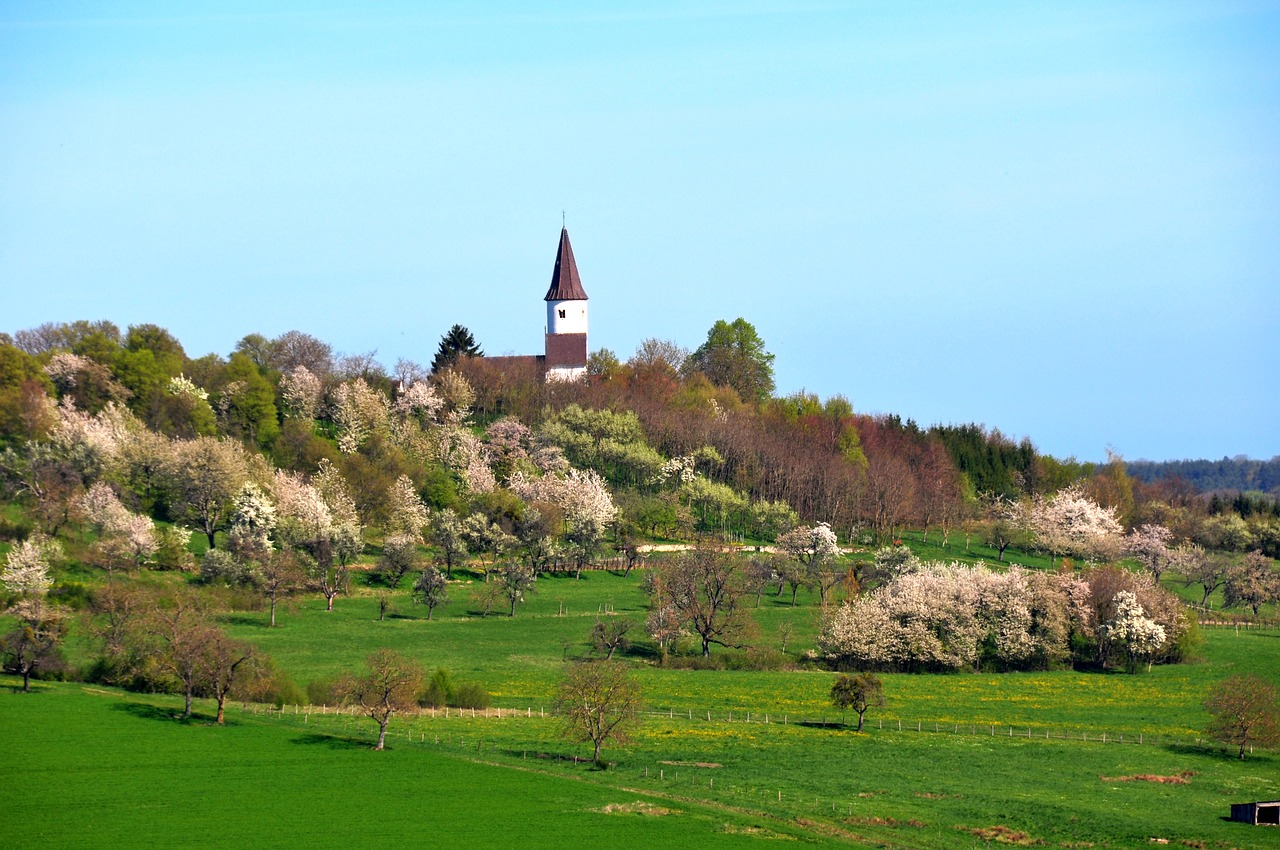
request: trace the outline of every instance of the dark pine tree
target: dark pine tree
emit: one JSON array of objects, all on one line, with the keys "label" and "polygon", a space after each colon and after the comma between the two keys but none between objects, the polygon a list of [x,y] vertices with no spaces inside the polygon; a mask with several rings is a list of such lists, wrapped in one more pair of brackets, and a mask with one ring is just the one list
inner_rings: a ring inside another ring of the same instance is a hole
[{"label": "dark pine tree", "polygon": [[460,324],[455,324],[442,338],[431,365],[432,372],[439,372],[451,366],[460,356],[475,357],[482,357],[483,353],[468,329]]}]

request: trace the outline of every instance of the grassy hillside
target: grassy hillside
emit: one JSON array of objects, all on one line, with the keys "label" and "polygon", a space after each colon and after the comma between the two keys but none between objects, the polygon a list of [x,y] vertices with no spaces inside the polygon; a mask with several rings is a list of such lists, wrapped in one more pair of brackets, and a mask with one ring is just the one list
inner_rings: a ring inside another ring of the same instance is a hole
[{"label": "grassy hillside", "polygon": [[[1206,662],[1148,676],[1061,674],[885,677],[891,702],[862,735],[840,725],[821,699],[831,674],[641,670],[655,710],[664,701],[711,707],[712,719],[694,709],[651,711],[631,746],[606,748],[614,767],[599,772],[571,759],[586,752],[557,736],[556,721],[507,693],[502,717],[453,710],[393,719],[388,753],[369,751],[376,727],[366,718],[298,708],[234,707],[228,728],[210,726],[207,712],[188,725],[175,721],[180,701],[81,685],[39,683],[34,694],[0,693],[0,751],[8,822],[7,847],[174,846],[395,846],[424,840],[443,847],[564,846],[569,840],[621,846],[748,846],[762,838],[795,838],[816,845],[970,848],[989,839],[1067,847],[1138,848],[1157,838],[1191,847],[1273,847],[1274,832],[1225,822],[1229,802],[1280,797],[1280,757],[1257,754],[1242,763],[1220,748],[1194,743],[1202,684],[1243,666],[1275,674],[1280,668],[1280,633],[1210,634]],[[531,690],[558,665],[533,646],[489,668],[517,670],[528,656],[541,660],[524,687]],[[785,724],[741,708],[762,703],[795,710]],[[954,726],[905,723],[899,732],[897,718],[931,714],[955,718]],[[503,625],[528,639],[537,634],[532,617]]]}]

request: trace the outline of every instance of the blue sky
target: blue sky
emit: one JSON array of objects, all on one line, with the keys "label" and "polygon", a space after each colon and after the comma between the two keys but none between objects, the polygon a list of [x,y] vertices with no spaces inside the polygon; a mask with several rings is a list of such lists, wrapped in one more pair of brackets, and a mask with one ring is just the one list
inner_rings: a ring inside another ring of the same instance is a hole
[{"label": "blue sky", "polygon": [[466,324],[489,354],[540,352],[544,305],[563,209],[592,308],[591,344],[627,356],[648,336],[696,347],[716,319],[749,319],[775,355],[778,390],[846,395],[860,412],[893,412],[921,423],[978,421],[1060,457],[1101,460],[1109,446],[1129,459],[1280,455],[1280,4],[1228,2],[916,3],[665,2],[563,3],[4,3],[0,8],[0,331],[81,318],[168,326],[192,354],[227,353],[244,334],[303,329],[346,351],[427,361],[451,324]]}]

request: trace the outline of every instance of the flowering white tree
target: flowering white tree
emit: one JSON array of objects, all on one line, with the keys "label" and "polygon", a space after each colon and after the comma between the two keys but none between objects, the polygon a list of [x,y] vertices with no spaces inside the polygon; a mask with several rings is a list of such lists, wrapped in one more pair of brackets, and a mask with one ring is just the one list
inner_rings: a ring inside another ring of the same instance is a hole
[{"label": "flowering white tree", "polygon": [[1174,554],[1169,545],[1173,533],[1166,527],[1156,524],[1145,524],[1133,530],[1125,537],[1125,548],[1128,554],[1138,560],[1150,574],[1155,583],[1159,584],[1162,574],[1173,562]]},{"label": "flowering white tree", "polygon": [[315,418],[323,393],[323,381],[305,366],[300,364],[281,377],[280,386],[281,396],[286,411],[300,419],[310,420]]},{"label": "flowering white tree", "polygon": [[273,548],[270,537],[277,524],[277,514],[275,505],[256,483],[249,481],[244,484],[233,500],[230,524],[230,533],[232,548],[251,557],[262,557]]},{"label": "flowering white tree", "polygon": [[832,568],[832,562],[841,554],[837,539],[828,522],[821,522],[813,526],[801,526],[780,536],[777,541],[779,546],[785,553],[799,562],[813,584],[819,589],[821,605],[826,605],[828,593],[838,579],[838,573]]},{"label": "flowering white tree", "polygon": [[339,429],[338,448],[346,454],[356,453],[372,436],[390,433],[390,404],[383,394],[372,388],[360,377],[339,384],[332,394],[333,418]]},{"label": "flowering white tree", "polygon": [[1166,637],[1165,629],[1146,615],[1134,592],[1122,591],[1115,595],[1115,616],[1100,627],[1101,636],[1110,646],[1124,651],[1129,669],[1134,669],[1139,661],[1145,659],[1150,669],[1152,659],[1164,644]]},{"label": "flowering white tree", "polygon": [[61,547],[56,541],[38,536],[34,536],[13,545],[6,557],[4,569],[0,572],[0,581],[10,593],[22,596],[42,596],[50,589],[52,582],[50,572],[52,564],[61,554]]},{"label": "flowering white tree", "polygon": [[985,660],[1006,668],[1044,667],[1067,656],[1069,599],[1062,582],[1075,579],[1027,572],[1015,567],[1006,574],[962,565],[929,563],[899,576],[870,593],[849,601],[824,616],[818,647],[825,655],[858,665],[885,668],[950,670],[975,667]]},{"label": "flowering white tree", "polygon": [[1070,555],[1093,559],[1097,558],[1106,559],[1118,553],[1122,530],[1114,508],[1101,506],[1085,495],[1079,486],[1072,484],[1048,498],[1037,497],[1026,512],[1025,521],[1040,547],[1051,553],[1051,560],[1059,556]]},{"label": "flowering white tree", "polygon": [[199,436],[196,440],[175,442],[173,455],[168,458],[164,475],[171,514],[190,519],[206,536],[211,549],[215,544],[215,535],[230,515],[232,501],[249,477],[248,459],[243,448],[236,441]]},{"label": "flowering white tree", "polygon": [[66,634],[67,614],[65,608],[47,603],[45,596],[52,583],[50,575],[51,563],[60,555],[61,549],[55,541],[37,537],[16,543],[6,557],[4,566],[0,573],[0,581],[9,592],[20,596],[15,605],[6,612],[18,620],[17,627],[0,637],[0,653],[6,669],[23,676],[23,692],[29,691],[30,676],[40,667],[47,666],[57,660],[57,646]]}]

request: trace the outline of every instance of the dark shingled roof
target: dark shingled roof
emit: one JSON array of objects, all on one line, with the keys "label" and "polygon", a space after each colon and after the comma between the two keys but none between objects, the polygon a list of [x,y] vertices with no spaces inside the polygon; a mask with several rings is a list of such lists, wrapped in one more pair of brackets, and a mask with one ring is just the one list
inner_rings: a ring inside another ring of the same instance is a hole
[{"label": "dark shingled roof", "polygon": [[544,299],[546,301],[577,300],[588,300],[587,296],[581,282],[566,228],[562,229],[551,285]]}]

